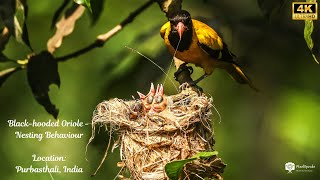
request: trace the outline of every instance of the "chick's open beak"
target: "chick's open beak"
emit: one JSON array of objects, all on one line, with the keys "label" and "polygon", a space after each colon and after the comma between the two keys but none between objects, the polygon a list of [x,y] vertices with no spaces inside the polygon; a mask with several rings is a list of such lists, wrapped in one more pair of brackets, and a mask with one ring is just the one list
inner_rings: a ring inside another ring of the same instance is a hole
[{"label": "chick's open beak", "polygon": [[179,34],[180,39],[181,39],[185,29],[185,25],[181,22],[180,21],[177,25],[177,30]]}]

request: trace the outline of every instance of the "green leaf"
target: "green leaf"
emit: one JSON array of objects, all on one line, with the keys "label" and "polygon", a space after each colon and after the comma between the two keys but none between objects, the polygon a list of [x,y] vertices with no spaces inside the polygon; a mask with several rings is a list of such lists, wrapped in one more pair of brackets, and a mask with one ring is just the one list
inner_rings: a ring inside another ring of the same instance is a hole
[{"label": "green leaf", "polygon": [[26,22],[28,11],[28,7],[26,1],[27,0],[7,0],[5,1],[1,1],[0,4],[0,15],[5,25],[9,30],[10,34],[14,36],[18,42],[22,43],[26,45],[32,50],[32,48],[30,44]]},{"label": "green leaf", "polygon": [[213,151],[209,152],[200,152],[196,154],[193,156],[191,157],[194,158],[201,159],[205,158],[209,158],[213,156],[218,154],[218,151]]},{"label": "green leaf", "polygon": [[[314,49],[314,44],[312,39],[312,35],[314,28],[313,20],[305,20],[304,34],[304,38],[307,44],[307,45],[311,52],[313,57],[317,64],[318,63],[319,65],[319,60],[318,62],[316,55],[312,52],[314,52],[313,47]],[[308,0],[305,2],[317,2],[314,0]]]},{"label": "green leaf", "polygon": [[169,163],[165,165],[165,171],[168,177],[172,180],[178,180],[181,173],[182,169],[186,163],[190,162],[196,159],[197,158],[190,158],[190,159],[174,161]]},{"label": "green leaf", "polygon": [[304,36],[305,42],[306,40],[307,45],[310,50],[315,61],[319,64],[319,62],[316,57],[312,52],[313,52],[313,48],[314,46],[313,41],[311,36],[314,28],[313,23],[313,21],[311,20],[305,20]]},{"label": "green leaf", "polygon": [[8,77],[19,70],[21,70],[21,68],[19,67],[12,67],[14,68],[10,68],[0,71],[0,87],[2,87],[2,85]]},{"label": "green leaf", "polygon": [[16,11],[14,19],[15,27],[15,36],[18,42],[23,43],[24,43],[32,50],[29,39],[28,34],[27,25],[26,27],[26,22],[28,11],[28,7],[26,3],[26,0],[17,0],[16,3]]},{"label": "green leaf", "polygon": [[311,37],[314,27],[313,25],[313,21],[311,20],[305,20],[304,36],[304,37],[309,49],[312,50],[314,45]]},{"label": "green leaf", "polygon": [[165,171],[168,177],[172,180],[178,180],[182,170],[184,166],[184,165],[197,159],[208,158],[212,157],[213,156],[218,154],[218,152],[217,151],[214,151],[210,152],[200,152],[191,157],[191,158],[183,160],[179,160],[170,162],[165,165]]},{"label": "green leaf", "polygon": [[100,16],[103,10],[104,6],[104,4],[105,0],[95,0],[91,2],[92,11],[91,16],[93,26],[96,23]]},{"label": "green leaf", "polygon": [[0,63],[3,62],[7,62],[12,61],[12,60],[8,58],[1,52],[0,53]]},{"label": "green leaf", "polygon": [[58,71],[58,66],[57,62],[54,58],[49,52],[45,51],[44,51],[39,54],[30,57],[29,61],[27,65],[27,74],[29,86],[31,87],[34,96],[38,103],[42,105],[46,110],[49,113],[55,117],[53,118],[57,118],[59,110],[51,103],[48,93],[49,91],[49,86],[52,84],[56,84],[59,88],[60,84],[60,79]]},{"label": "green leaf", "polygon": [[91,4],[90,1],[92,0],[74,0],[75,3],[85,6],[92,14]]}]

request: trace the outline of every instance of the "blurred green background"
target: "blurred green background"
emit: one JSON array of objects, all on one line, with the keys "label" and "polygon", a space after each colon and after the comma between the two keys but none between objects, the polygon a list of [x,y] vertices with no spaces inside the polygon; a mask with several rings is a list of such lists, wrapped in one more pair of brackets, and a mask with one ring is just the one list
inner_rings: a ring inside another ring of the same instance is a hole
[{"label": "blurred green background", "polygon": [[[221,116],[221,123],[217,112],[213,113],[216,144],[215,148],[227,166],[223,175],[227,179],[283,179],[287,180],[310,179],[320,179],[320,145],[319,141],[320,113],[320,66],[314,62],[303,37],[304,21],[291,21],[291,0],[279,7],[278,1],[260,1],[260,7],[256,0],[197,1],[185,0],[183,5],[193,16],[206,22],[217,30],[235,54],[254,83],[262,91],[258,94],[245,85],[237,85],[224,71],[218,70],[199,84],[207,93],[213,97],[213,101]],[[61,83],[60,90],[55,86],[50,87],[50,97],[60,110],[59,119],[78,120],[90,123],[93,110],[99,102],[115,97],[129,99],[133,95],[137,98],[136,91],[147,92],[151,82],[162,83],[165,75],[155,66],[147,60],[125,48],[126,45],[139,51],[167,70],[172,59],[159,34],[159,28],[167,20],[157,4],[153,4],[122,31],[106,43],[104,47],[95,49],[81,56],[59,64]],[[89,163],[85,159],[85,147],[91,134],[91,127],[77,128],[60,128],[59,132],[76,132],[85,134],[83,139],[45,139],[40,142],[35,139],[15,139],[14,131],[33,132],[43,132],[47,130],[58,130],[53,128],[8,128],[7,119],[46,121],[53,118],[34,99],[26,77],[26,71],[20,71],[11,76],[0,90],[0,114],[1,166],[0,171],[1,179],[51,179],[49,174],[15,173],[15,166],[44,166],[43,162],[32,162],[31,154],[66,156],[68,161],[62,163],[48,162],[48,165],[77,165],[84,168],[83,174],[53,174],[54,179],[88,179],[100,162],[106,148],[108,139],[108,132],[101,130],[94,141],[89,145],[87,156]],[[92,27],[88,12],[77,22],[74,32],[64,39],[62,46],[55,53],[56,58],[88,45],[97,35],[108,31],[144,2],[144,0],[124,0],[120,1],[106,0],[103,12],[96,25]],[[52,16],[62,1],[29,1],[29,14],[27,22],[30,41],[37,54],[46,48],[46,41],[55,33],[50,28]],[[119,171],[115,164],[120,160],[119,149],[109,154],[105,163],[93,179],[113,179]],[[11,59],[24,59],[29,50],[11,38],[4,52]],[[290,161],[298,164],[315,165],[313,172],[294,172],[290,175],[284,168],[284,164]],[[166,81],[165,93],[169,95],[176,93],[171,81]],[[316,34],[314,38],[320,40],[319,21],[315,21]],[[193,77],[197,78],[204,72],[196,67]],[[173,79],[174,67],[168,74]],[[0,64],[2,69],[7,64]]]}]

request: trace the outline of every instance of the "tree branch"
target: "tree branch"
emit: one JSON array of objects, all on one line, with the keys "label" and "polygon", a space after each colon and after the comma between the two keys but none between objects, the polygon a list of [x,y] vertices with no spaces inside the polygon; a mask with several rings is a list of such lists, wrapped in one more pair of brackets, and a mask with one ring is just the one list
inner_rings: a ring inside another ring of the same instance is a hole
[{"label": "tree branch", "polygon": [[153,0],[148,0],[148,1],[133,12],[129,14],[129,16],[125,19],[122,22],[106,33],[104,34],[98,35],[96,41],[91,44],[79,50],[64,56],[55,58],[58,61],[65,61],[71,58],[73,58],[83,54],[93,49],[98,47],[102,47],[109,39],[115,35],[120,31],[128,24],[132,22],[136,16],[137,16],[146,9],[152,5],[155,1]]},{"label": "tree branch", "polygon": [[179,10],[181,10],[182,6],[182,1],[184,0],[156,0],[160,7],[163,12],[165,12],[167,17],[168,17],[173,13]]},{"label": "tree branch", "polygon": [[85,10],[85,7],[77,4],[75,4],[69,9],[68,10],[70,13],[68,16],[67,13],[56,23],[56,31],[54,35],[48,40],[47,45],[47,49],[52,55],[55,51],[55,50],[61,46],[64,38],[65,37],[69,35],[73,32],[75,25],[77,21],[83,14]]}]

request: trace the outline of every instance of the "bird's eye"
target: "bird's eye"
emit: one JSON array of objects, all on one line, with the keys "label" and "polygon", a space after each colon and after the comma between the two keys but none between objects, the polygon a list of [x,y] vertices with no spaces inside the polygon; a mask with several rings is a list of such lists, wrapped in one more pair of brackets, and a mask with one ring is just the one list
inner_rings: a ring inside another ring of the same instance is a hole
[{"label": "bird's eye", "polygon": [[151,95],[147,97],[147,102],[148,104],[152,104],[153,100],[153,95],[152,97]]},{"label": "bird's eye", "polygon": [[155,102],[157,103],[161,103],[163,101],[163,97],[159,95],[155,96]]}]

